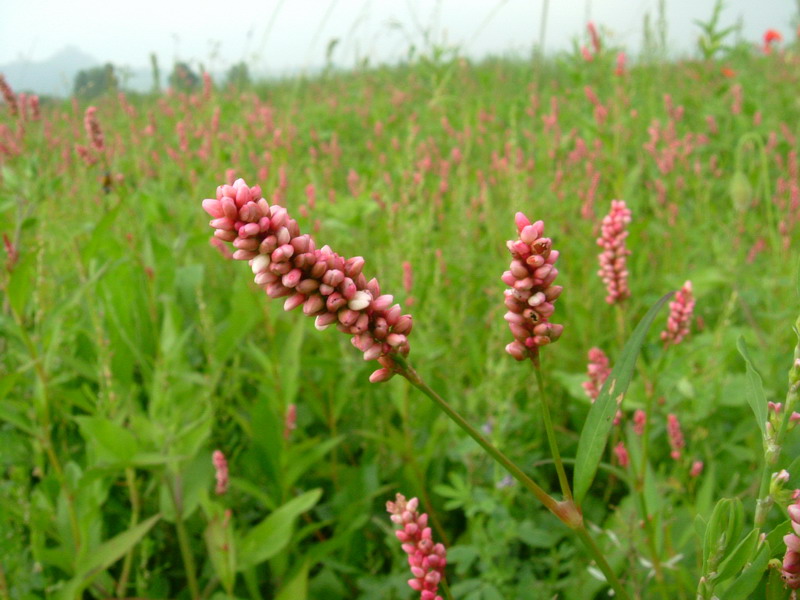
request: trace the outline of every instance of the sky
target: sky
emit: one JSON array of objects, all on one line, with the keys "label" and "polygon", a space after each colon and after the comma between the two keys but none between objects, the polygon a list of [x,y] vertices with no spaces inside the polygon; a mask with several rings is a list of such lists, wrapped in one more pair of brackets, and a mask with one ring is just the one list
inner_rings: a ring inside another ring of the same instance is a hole
[{"label": "sky", "polygon": [[[548,7],[545,32],[545,47],[548,51],[568,49],[576,36],[583,35],[588,19],[613,36],[613,41],[634,51],[640,46],[644,14],[657,15],[659,0],[215,0],[104,0],[0,0],[0,65],[20,58],[35,61],[48,58],[67,45],[74,45],[99,60],[130,67],[148,66],[150,52],[156,52],[163,65],[179,59],[201,63],[209,70],[223,69],[243,59],[253,67],[278,72],[290,72],[323,65],[329,41],[339,39],[332,56],[335,65],[347,67],[366,57],[373,63],[403,59],[412,45],[424,51],[426,34],[437,45],[458,46],[462,54],[477,58],[489,54],[527,53],[540,41],[545,3]],[[757,42],[767,28],[776,28],[791,40],[800,0],[726,0],[722,20],[726,25],[742,20],[744,37]],[[708,20],[715,0],[665,0],[670,47],[685,55],[693,50],[698,31],[693,19]]]}]

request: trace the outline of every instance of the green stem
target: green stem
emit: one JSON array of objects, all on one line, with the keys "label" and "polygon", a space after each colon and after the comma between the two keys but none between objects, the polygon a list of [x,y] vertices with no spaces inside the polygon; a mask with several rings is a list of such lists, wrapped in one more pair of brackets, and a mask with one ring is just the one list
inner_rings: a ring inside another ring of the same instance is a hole
[{"label": "green stem", "polygon": [[[126,479],[129,491],[131,502],[131,510],[130,529],[138,524],[141,505],[137,487],[135,470],[130,467],[126,469]],[[125,593],[133,560],[134,548],[131,548],[126,554],[124,559],[122,572],[116,588],[116,594],[119,599],[125,597]]]},{"label": "green stem", "polygon": [[52,426],[50,418],[50,402],[48,394],[48,377],[43,364],[43,357],[39,356],[36,346],[25,328],[22,318],[10,303],[11,313],[19,329],[20,336],[31,358],[34,369],[41,388],[41,406],[37,412],[41,422],[42,436],[39,441],[43,448],[52,467],[59,485],[64,491],[67,501],[68,516],[76,552],[80,550],[81,544],[81,537],[74,500],[74,493],[65,475],[64,470],[58,457],[54,450],[51,432]]},{"label": "green stem", "polygon": [[[178,494],[169,481],[165,482],[169,491],[175,510],[175,525],[178,536],[178,540],[191,597],[195,600],[200,599],[200,592],[196,576],[196,570],[187,532],[183,521],[182,508],[182,503],[179,499]],[[176,476],[176,486],[179,481],[179,476]]]},{"label": "green stem", "polygon": [[594,559],[606,578],[607,583],[614,589],[616,596],[619,600],[629,600],[629,596],[606,559],[602,551],[596,544],[583,524],[579,528],[574,530]]},{"label": "green stem", "polygon": [[571,502],[573,498],[569,483],[566,475],[563,462],[558,448],[547,399],[545,393],[545,389],[543,377],[538,359],[534,361],[534,368],[540,396],[545,428],[552,457],[554,461],[561,489],[565,499]]},{"label": "green stem", "polygon": [[494,446],[477,430],[473,427],[439,395],[423,381],[417,373],[405,360],[394,356],[395,361],[401,366],[399,373],[424,394],[434,401],[442,411],[481,446],[491,457],[508,470],[510,474],[529,490],[549,510],[560,519],[564,521],[565,513],[564,506],[547,493],[527,475],[501,451]]},{"label": "green stem", "polygon": [[628,594],[585,527],[583,517],[579,509],[572,500],[559,502],[549,495],[502,452],[494,446],[478,431],[473,427],[439,395],[427,385],[402,356],[392,357],[397,365],[397,372],[428,397],[463,430],[479,444],[484,450],[526,488],[550,511],[578,535],[615,592],[618,600],[629,600]]}]

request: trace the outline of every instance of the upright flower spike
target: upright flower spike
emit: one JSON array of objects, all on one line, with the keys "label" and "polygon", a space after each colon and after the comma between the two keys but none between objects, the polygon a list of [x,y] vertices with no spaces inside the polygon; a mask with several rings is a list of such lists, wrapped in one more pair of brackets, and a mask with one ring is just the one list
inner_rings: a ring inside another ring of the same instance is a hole
[{"label": "upright flower spike", "polygon": [[514,216],[519,237],[515,240],[508,240],[507,246],[513,257],[509,270],[504,272],[501,279],[510,288],[505,291],[505,305],[509,311],[504,316],[515,339],[504,349],[517,360],[521,361],[529,357],[534,361],[538,360],[538,348],[558,340],[563,330],[563,325],[550,323],[549,319],[554,311],[554,303],[564,288],[552,284],[559,273],[555,265],[559,252],[552,249],[552,241],[544,236],[544,221],[538,221],[532,224],[523,213],[519,212]]},{"label": "upright flower spike", "polygon": [[223,452],[219,450],[214,450],[212,457],[212,462],[215,469],[216,486],[215,491],[217,495],[222,495],[227,492],[228,484],[228,466],[226,458]]},{"label": "upright flower spike", "polygon": [[695,302],[692,291],[692,286],[691,281],[686,281],[669,305],[670,311],[668,318],[666,329],[661,332],[661,338],[664,342],[666,346],[679,344],[689,332],[689,330]]},{"label": "upright flower spike", "polygon": [[382,293],[377,279],[367,280],[362,271],[365,263],[362,257],[345,259],[326,246],[318,249],[311,236],[301,234],[297,223],[282,206],[268,203],[262,196],[260,187],[248,187],[244,180],[238,179],[231,185],[222,185],[217,188],[216,198],[203,200],[203,208],[212,218],[210,224],[217,239],[231,243],[236,250],[231,257],[236,260],[248,260],[255,277],[255,283],[262,287],[271,298],[286,297],[283,308],[288,311],[300,307],[306,315],[314,317],[316,328],[322,330],[334,324],[339,330],[352,336],[351,343],[362,352],[365,360],[377,360],[382,367],[371,374],[370,382],[388,381],[397,371],[393,356],[406,356],[410,349],[407,337],[412,328],[412,315],[403,315],[399,304],[393,304],[393,296]]},{"label": "upright flower spike", "polygon": [[609,214],[603,220],[601,224],[601,235],[597,240],[597,244],[603,249],[598,258],[600,269],[598,273],[607,289],[606,302],[613,305],[620,303],[631,296],[628,286],[627,256],[631,253],[626,247],[625,241],[628,235],[627,226],[631,221],[631,213],[623,200],[613,200]]},{"label": "upright flower spike", "polygon": [[682,450],[685,446],[685,442],[679,421],[676,415],[672,414],[668,415],[667,429],[669,444],[671,448],[671,457],[676,461],[680,459],[682,455]]},{"label": "upright flower spike", "polygon": [[89,106],[86,110],[84,118],[84,125],[87,136],[93,149],[98,153],[102,153],[104,150],[104,137],[96,116],[97,108],[93,106]]},{"label": "upright flower spike", "polygon": [[442,597],[436,594],[439,583],[443,576],[446,563],[446,549],[441,543],[434,543],[432,539],[431,528],[427,526],[428,514],[418,512],[418,498],[413,498],[407,501],[403,495],[398,493],[395,502],[387,501],[386,506],[387,510],[391,515],[391,520],[401,528],[394,532],[402,545],[403,550],[408,556],[408,563],[415,578],[408,580],[409,586],[420,593],[420,600],[442,600]]},{"label": "upright flower spike", "polygon": [[589,379],[581,384],[593,404],[599,395],[603,385],[610,374],[611,370],[608,357],[601,349],[594,347],[589,350],[588,355],[587,374]]}]

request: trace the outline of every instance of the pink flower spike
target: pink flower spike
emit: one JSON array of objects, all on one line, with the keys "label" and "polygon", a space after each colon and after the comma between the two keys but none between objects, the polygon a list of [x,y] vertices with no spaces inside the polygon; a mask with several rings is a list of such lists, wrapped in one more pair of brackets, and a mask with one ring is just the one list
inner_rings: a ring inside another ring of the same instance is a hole
[{"label": "pink flower spike", "polygon": [[647,415],[645,411],[640,409],[637,409],[634,414],[634,423],[633,428],[635,434],[640,436],[643,435],[644,431],[647,421]]},{"label": "pink flower spike", "polygon": [[601,349],[595,347],[589,350],[587,370],[588,381],[583,382],[582,386],[589,397],[593,404],[599,395],[603,385],[611,372],[609,364],[609,359]]},{"label": "pink flower spike", "polygon": [[675,295],[673,301],[669,303],[670,311],[668,318],[666,329],[661,332],[661,338],[667,346],[679,344],[686,336],[689,332],[695,302],[692,291],[692,286],[691,281],[686,281],[682,287]]},{"label": "pink flower spike", "polygon": [[446,564],[446,551],[442,543],[433,543],[432,539],[431,530],[427,525],[427,514],[418,512],[418,501],[415,497],[407,501],[403,495],[398,493],[394,502],[387,502],[386,507],[391,516],[391,521],[402,528],[395,533],[402,544],[402,549],[408,556],[408,562],[413,578],[408,581],[409,586],[416,591],[420,592],[420,600],[442,600],[436,593],[439,583],[443,577]]},{"label": "pink flower spike", "polygon": [[609,214],[603,220],[601,224],[601,236],[597,239],[597,243],[603,250],[598,257],[600,268],[598,273],[606,287],[607,291],[606,302],[610,304],[619,304],[630,296],[630,291],[628,287],[628,273],[626,265],[626,260],[630,252],[626,247],[625,242],[628,235],[627,226],[631,221],[631,213],[623,200],[613,200]]},{"label": "pink flower spike", "polygon": [[212,462],[215,469],[216,485],[215,491],[217,495],[222,495],[227,492],[228,484],[228,466],[226,458],[223,452],[219,450],[214,450],[212,457]]},{"label": "pink flower spike", "polygon": [[501,279],[510,289],[506,289],[504,303],[509,312],[517,316],[506,319],[515,340],[506,346],[506,352],[517,360],[528,358],[537,363],[539,347],[555,342],[563,332],[563,326],[548,322],[555,309],[553,303],[561,292],[561,286],[552,285],[558,273],[553,265],[559,254],[552,250],[552,241],[544,236],[544,224],[541,220],[532,223],[522,212],[515,214],[515,224],[520,238],[508,241],[506,245],[513,257],[509,270],[502,274]]},{"label": "pink flower spike", "polygon": [[704,466],[703,461],[696,460],[693,463],[690,470],[690,477],[695,478],[699,477],[703,470]]},{"label": "pink flower spike", "polygon": [[101,153],[104,151],[104,137],[96,116],[97,108],[93,106],[89,106],[85,111],[84,126],[92,147],[96,152]]},{"label": "pink flower spike", "polygon": [[614,452],[618,462],[622,468],[626,468],[629,464],[629,455],[627,450],[623,441],[620,441],[614,448]]},{"label": "pink flower spike", "polygon": [[399,371],[391,356],[407,356],[410,349],[407,337],[412,329],[411,315],[403,315],[400,305],[392,305],[393,297],[389,294],[381,294],[377,279],[368,280],[362,272],[365,262],[362,257],[344,258],[327,246],[318,247],[311,236],[302,234],[297,221],[291,218],[283,206],[268,203],[262,196],[260,186],[249,187],[241,178],[232,183],[218,186],[215,197],[202,202],[203,209],[213,218],[210,225],[214,228],[217,249],[224,242],[230,242],[236,250],[231,255],[233,260],[249,260],[256,284],[263,287],[270,298],[287,297],[283,308],[288,311],[302,306],[303,313],[315,319],[315,326],[322,330],[337,322],[339,330],[359,338],[359,347],[369,360],[378,360],[382,366],[369,377],[371,382],[386,381]]},{"label": "pink flower spike", "polygon": [[796,489],[792,497],[794,501],[787,509],[793,529],[795,533],[784,536],[783,540],[787,547],[782,564],[782,576],[786,585],[790,588],[794,590],[800,589],[800,538],[796,535],[800,526],[800,497]]},{"label": "pink flower spike", "polygon": [[677,416],[673,414],[669,414],[668,417],[667,430],[671,452],[671,457],[676,461],[680,459],[682,455],[682,450],[685,446],[685,442]]}]

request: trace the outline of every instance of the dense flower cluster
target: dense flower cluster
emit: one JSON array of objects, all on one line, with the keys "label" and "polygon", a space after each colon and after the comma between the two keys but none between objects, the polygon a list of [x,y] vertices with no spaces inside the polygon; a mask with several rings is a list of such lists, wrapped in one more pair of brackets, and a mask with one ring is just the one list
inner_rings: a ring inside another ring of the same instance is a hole
[{"label": "dense flower cluster", "polygon": [[563,330],[563,325],[550,323],[549,319],[554,311],[554,303],[562,291],[562,286],[552,285],[559,271],[554,265],[559,255],[558,251],[552,250],[552,240],[543,237],[544,224],[541,220],[532,224],[523,213],[518,212],[515,217],[519,238],[507,241],[507,246],[513,257],[509,270],[503,273],[502,281],[511,288],[505,291],[505,304],[509,311],[504,315],[515,340],[506,346],[506,351],[517,360],[521,361],[528,357],[537,357],[538,347],[557,341]]},{"label": "dense flower cluster", "polygon": [[800,589],[800,536],[800,503],[800,490],[796,490],[793,495],[794,503],[788,507],[788,511],[793,532],[784,536],[783,540],[787,547],[782,564],[782,576],[787,586],[793,590]]},{"label": "dense flower cluster", "polygon": [[604,249],[598,257],[600,268],[598,273],[607,289],[606,303],[617,304],[631,296],[628,286],[627,256],[631,253],[624,244],[628,235],[627,226],[631,221],[631,213],[623,200],[613,200],[609,214],[603,220],[601,226],[601,234],[596,243]]},{"label": "dense flower cluster", "polygon": [[676,292],[674,299],[669,305],[670,311],[667,323],[666,329],[661,332],[661,338],[667,346],[679,344],[689,332],[690,323],[695,303],[692,291],[692,286],[691,281],[686,281],[681,289]]},{"label": "dense flower cluster", "polygon": [[285,208],[276,204],[270,205],[262,196],[260,187],[248,187],[244,180],[239,179],[232,184],[217,187],[216,199],[203,200],[203,208],[213,218],[210,222],[216,238],[233,244],[236,249],[231,258],[249,261],[255,280],[271,298],[287,297],[283,308],[288,311],[301,306],[306,315],[315,317],[316,328],[322,330],[336,323],[340,331],[353,335],[352,344],[364,353],[364,360],[378,360],[382,366],[370,376],[372,382],[385,381],[395,374],[397,366],[391,356],[406,356],[409,351],[407,336],[412,328],[412,316],[403,314],[399,304],[393,304],[393,295],[382,295],[377,279],[367,280],[362,271],[365,262],[362,256],[346,259],[333,252],[328,246],[317,248],[313,239],[307,234],[301,235],[297,222],[289,216]]},{"label": "dense flower cluster", "polygon": [[446,549],[441,543],[434,543],[432,539],[431,528],[427,526],[428,514],[418,512],[418,498],[413,498],[407,501],[402,494],[397,494],[395,502],[388,501],[386,507],[392,521],[401,527],[395,534],[402,544],[402,549],[408,556],[408,563],[415,578],[408,581],[410,587],[420,592],[420,600],[443,600],[436,593],[444,572],[446,561]]},{"label": "dense flower cluster", "polygon": [[589,350],[588,355],[587,374],[589,379],[581,384],[593,404],[599,395],[603,385],[611,372],[609,360],[607,356],[601,349],[594,347]]}]

